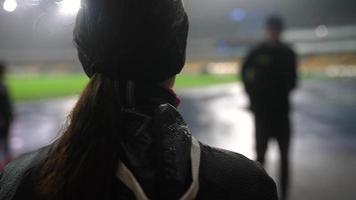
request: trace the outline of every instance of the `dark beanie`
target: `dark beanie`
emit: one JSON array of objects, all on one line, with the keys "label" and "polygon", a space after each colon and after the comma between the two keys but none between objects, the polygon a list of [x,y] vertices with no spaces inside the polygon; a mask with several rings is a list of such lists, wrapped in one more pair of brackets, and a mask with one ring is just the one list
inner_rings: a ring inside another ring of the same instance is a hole
[{"label": "dark beanie", "polygon": [[185,63],[185,57],[189,22],[181,0],[83,0],[81,9],[78,14],[74,34],[74,39],[77,46],[79,58],[87,75],[90,77],[97,73],[103,74],[115,80],[134,80],[148,82],[160,82],[168,79],[181,71]]},{"label": "dark beanie", "polygon": [[277,15],[272,15],[268,17],[266,21],[266,27],[271,30],[280,32],[283,31],[284,27],[284,23],[282,17],[281,17]]}]

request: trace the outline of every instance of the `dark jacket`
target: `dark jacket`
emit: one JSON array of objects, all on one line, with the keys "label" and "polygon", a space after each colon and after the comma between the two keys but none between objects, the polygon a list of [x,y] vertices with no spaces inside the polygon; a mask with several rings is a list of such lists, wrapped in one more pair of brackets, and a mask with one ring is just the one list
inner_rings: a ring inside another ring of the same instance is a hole
[{"label": "dark jacket", "polygon": [[12,107],[9,95],[6,87],[2,81],[0,81],[0,138],[6,138],[8,134],[9,128],[11,124],[13,117]]},{"label": "dark jacket", "polygon": [[297,66],[296,55],[290,47],[283,43],[280,42],[276,43],[263,43],[254,48],[248,55],[243,65],[241,74],[244,85],[250,99],[252,110],[256,112],[262,112],[264,111],[269,112],[273,111],[275,113],[279,111],[284,112],[289,110],[289,102],[288,98],[289,94],[297,85]]},{"label": "dark jacket", "polygon": [[[181,116],[174,107],[168,104],[163,104],[154,109],[156,113],[150,116],[144,113],[135,111],[130,111],[126,113],[126,119],[132,119],[127,121],[128,131],[131,134],[135,134],[136,139],[126,143],[124,149],[126,156],[123,161],[133,173],[151,199],[177,199],[187,188],[191,180],[189,161],[189,157],[192,140],[189,129]],[[220,200],[225,199],[252,200],[277,200],[275,184],[260,165],[237,153],[211,147],[201,143],[201,158],[199,178],[200,185],[197,199],[215,199]],[[8,165],[5,170],[1,175],[0,186],[0,200],[25,199],[29,200],[35,199],[36,193],[34,191],[36,172],[36,167],[47,155],[48,150],[54,146],[48,146],[36,151],[22,156]],[[112,199],[134,199],[133,194],[115,177],[113,177],[113,183],[116,193],[112,195]],[[153,188],[153,184],[158,178],[166,181],[161,187],[160,194]],[[158,170],[150,164],[152,157],[159,157],[155,162],[163,163]],[[155,143],[155,147],[159,149],[160,155],[151,155],[150,146]]]}]

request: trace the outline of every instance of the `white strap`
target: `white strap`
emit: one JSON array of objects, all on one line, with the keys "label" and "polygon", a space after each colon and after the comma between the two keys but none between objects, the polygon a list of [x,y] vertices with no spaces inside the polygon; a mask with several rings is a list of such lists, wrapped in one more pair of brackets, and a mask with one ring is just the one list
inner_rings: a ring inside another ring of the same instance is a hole
[{"label": "white strap", "polygon": [[191,200],[195,199],[198,194],[199,188],[199,177],[200,161],[201,153],[199,141],[192,137],[192,138],[191,159],[192,165],[192,178],[193,180],[191,185],[187,191],[183,196],[181,199],[182,200]]},{"label": "white strap", "polygon": [[116,174],[119,179],[133,192],[137,200],[148,200],[148,198],[144,192],[142,188],[133,174],[126,166],[123,162],[120,161],[118,165],[117,174]]},{"label": "white strap", "polygon": [[[199,176],[200,160],[201,154],[200,145],[198,141],[193,137],[192,136],[191,157],[192,179],[192,183],[187,191],[180,199],[183,200],[191,200],[195,199],[198,193],[199,189]],[[137,200],[148,200],[148,198],[144,191],[131,171],[126,167],[124,163],[120,161],[118,165],[118,169],[117,170],[116,175],[134,194]]]}]

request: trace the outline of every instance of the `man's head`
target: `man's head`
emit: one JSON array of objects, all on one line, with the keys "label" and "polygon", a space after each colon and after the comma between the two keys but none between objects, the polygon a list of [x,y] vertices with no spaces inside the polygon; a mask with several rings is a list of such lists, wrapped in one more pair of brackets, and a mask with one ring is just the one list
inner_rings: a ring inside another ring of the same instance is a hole
[{"label": "man's head", "polygon": [[283,32],[284,28],[284,23],[282,18],[278,16],[274,15],[272,16],[271,16],[266,20],[265,29],[266,27],[266,32],[268,40],[269,40],[273,42],[279,41],[281,37],[281,33]]}]

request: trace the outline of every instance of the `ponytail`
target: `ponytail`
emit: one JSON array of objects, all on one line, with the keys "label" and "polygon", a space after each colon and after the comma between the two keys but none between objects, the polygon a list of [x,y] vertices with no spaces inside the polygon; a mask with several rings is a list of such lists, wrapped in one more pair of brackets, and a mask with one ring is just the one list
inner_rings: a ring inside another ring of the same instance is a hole
[{"label": "ponytail", "polygon": [[120,130],[119,132],[121,113],[116,96],[114,81],[100,74],[96,74],[91,79],[78,101],[69,117],[69,124],[61,137],[55,143],[50,151],[46,160],[44,160],[40,168],[39,184],[38,188],[41,194],[52,199],[107,199],[110,192],[110,184],[114,176],[116,166],[119,159]]}]

